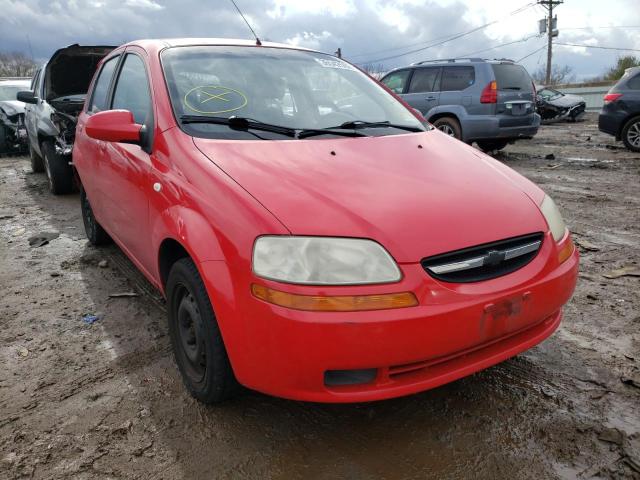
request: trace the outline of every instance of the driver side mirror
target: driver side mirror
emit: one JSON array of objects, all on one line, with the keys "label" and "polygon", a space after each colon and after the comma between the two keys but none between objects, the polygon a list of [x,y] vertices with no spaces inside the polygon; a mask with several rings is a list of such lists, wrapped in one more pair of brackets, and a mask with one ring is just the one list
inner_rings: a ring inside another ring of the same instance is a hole
[{"label": "driver side mirror", "polygon": [[111,142],[129,143],[134,144],[141,145],[142,133],[142,125],[135,123],[133,115],[129,110],[108,110],[96,113],[89,117],[85,125],[85,129],[88,136],[94,139]]},{"label": "driver side mirror", "polygon": [[16,98],[19,101],[30,104],[37,104],[38,100],[38,99],[32,91],[21,91],[17,93]]}]

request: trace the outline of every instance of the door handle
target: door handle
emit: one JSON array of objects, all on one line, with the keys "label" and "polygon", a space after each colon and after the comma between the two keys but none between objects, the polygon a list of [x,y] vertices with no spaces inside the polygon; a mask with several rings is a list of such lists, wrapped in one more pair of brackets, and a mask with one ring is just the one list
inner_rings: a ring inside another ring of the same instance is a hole
[{"label": "door handle", "polygon": [[434,96],[428,96],[427,95],[426,100],[436,100],[436,97]]}]

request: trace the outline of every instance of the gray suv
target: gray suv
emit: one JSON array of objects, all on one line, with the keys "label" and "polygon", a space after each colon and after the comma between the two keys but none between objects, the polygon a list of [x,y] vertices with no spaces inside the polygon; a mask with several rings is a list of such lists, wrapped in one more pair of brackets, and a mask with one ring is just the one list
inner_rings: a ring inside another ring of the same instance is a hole
[{"label": "gray suv", "polygon": [[534,137],[540,125],[540,117],[535,111],[535,92],[532,79],[524,67],[508,60],[486,60],[478,58],[422,61],[421,62],[389,72],[380,81],[401,97],[410,105],[421,112],[425,118],[442,131],[469,144],[475,141],[483,151],[495,151],[518,139]]}]

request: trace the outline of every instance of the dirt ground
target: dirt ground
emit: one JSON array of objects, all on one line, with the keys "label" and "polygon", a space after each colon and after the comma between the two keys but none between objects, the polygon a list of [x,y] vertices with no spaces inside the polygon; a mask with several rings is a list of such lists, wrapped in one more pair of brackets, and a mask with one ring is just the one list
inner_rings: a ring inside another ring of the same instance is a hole
[{"label": "dirt ground", "polygon": [[[185,393],[170,348],[163,301],[115,246],[96,249],[87,243],[81,221],[78,195],[52,197],[47,191],[44,175],[31,173],[27,157],[0,158],[0,478],[69,479],[281,479],[310,478],[387,479],[640,478],[640,277],[605,278],[604,274],[623,267],[640,270],[640,155],[626,151],[610,137],[598,133],[592,115],[585,123],[544,126],[534,140],[513,144],[496,157],[542,186],[559,204],[582,252],[580,281],[559,331],[541,345],[498,366],[434,390],[395,400],[357,405],[321,405],[282,400],[247,391],[235,400],[215,407],[203,407]],[[28,238],[48,231],[58,236],[42,247],[30,246]],[[110,298],[109,293],[138,292],[138,297]],[[100,314],[100,319],[92,324],[83,323],[84,314]]]}]

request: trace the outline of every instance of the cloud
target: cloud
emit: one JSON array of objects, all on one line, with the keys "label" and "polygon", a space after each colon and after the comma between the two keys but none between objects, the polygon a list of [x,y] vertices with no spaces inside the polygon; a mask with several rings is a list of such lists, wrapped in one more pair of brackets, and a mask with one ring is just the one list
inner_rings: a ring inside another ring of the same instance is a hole
[{"label": "cloud", "polygon": [[[376,62],[390,68],[426,59],[455,57],[520,39],[536,32],[537,22],[544,14],[539,8],[530,8],[514,16],[507,15],[519,5],[476,0],[236,0],[262,40],[287,42],[333,53],[340,46],[344,57],[357,63]],[[220,37],[251,38],[251,34],[229,0],[56,0],[0,0],[3,23],[0,32],[0,49],[27,51],[30,40],[35,58],[45,61],[57,48],[73,43],[117,45],[139,38],[196,37]],[[558,8],[560,35],[559,42],[640,48],[640,29],[592,29],[568,30],[573,27],[612,25],[640,25],[640,9],[632,8],[638,0],[610,0],[604,10],[599,0],[582,0],[578,3],[566,2]],[[596,76],[614,63],[617,53],[610,51],[556,46],[554,50],[554,63],[572,66],[579,77]],[[481,53],[489,57],[519,59],[544,46],[546,39],[532,38],[526,41]],[[489,28],[441,45],[432,45],[456,33],[467,31],[494,19],[503,19]],[[544,49],[523,60],[524,64],[531,72],[546,61]],[[394,57],[410,50],[420,50],[412,54]]]}]

